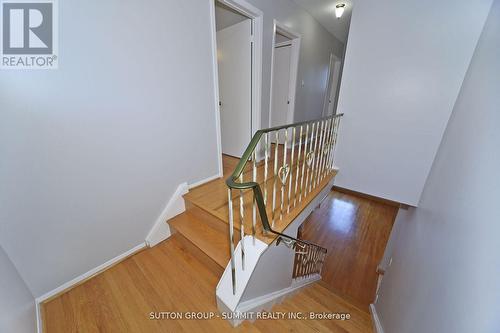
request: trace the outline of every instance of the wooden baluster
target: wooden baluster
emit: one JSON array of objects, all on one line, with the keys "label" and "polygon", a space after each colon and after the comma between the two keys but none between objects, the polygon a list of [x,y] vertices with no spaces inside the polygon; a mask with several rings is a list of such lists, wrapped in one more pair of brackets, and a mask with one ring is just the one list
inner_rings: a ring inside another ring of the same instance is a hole
[{"label": "wooden baluster", "polygon": [[[244,239],[245,235],[244,228],[244,194],[243,190],[240,190],[240,196],[239,200],[240,204],[240,236],[241,250],[242,264],[242,268],[244,271],[245,263],[245,252]],[[243,183],[243,171],[240,176],[240,183]]]},{"label": "wooden baluster", "polygon": [[279,131],[276,131],[275,138],[275,147],[274,168],[274,175],[273,188],[272,209],[272,227],[274,227],[275,218],[276,202],[276,188],[278,169],[278,159],[279,139]]},{"label": "wooden baluster", "polygon": [[304,178],[305,170],[307,167],[307,161],[306,163],[307,158],[308,150],[307,152],[308,138],[309,124],[306,125],[306,130],[304,142],[304,151],[302,163],[302,168],[300,185],[299,192],[299,203],[301,202],[304,184]]},{"label": "wooden baluster", "polygon": [[236,290],[236,278],[235,269],[234,246],[234,229],[233,210],[232,195],[232,191],[229,187],[228,191],[229,219],[229,232],[230,254],[230,261],[231,269],[232,285],[233,295],[235,294]]},{"label": "wooden baluster", "polygon": [[291,213],[290,212],[291,193],[292,191],[293,173],[294,161],[295,143],[296,131],[296,127],[293,127],[292,131],[291,150],[291,154],[289,172],[289,184],[288,191],[287,210],[287,214]]},{"label": "wooden baluster", "polygon": [[293,207],[297,206],[296,205],[297,197],[298,186],[299,180],[300,164],[301,148],[302,144],[303,126],[300,126],[299,137],[299,144],[298,149],[297,160],[295,184],[293,200]]}]

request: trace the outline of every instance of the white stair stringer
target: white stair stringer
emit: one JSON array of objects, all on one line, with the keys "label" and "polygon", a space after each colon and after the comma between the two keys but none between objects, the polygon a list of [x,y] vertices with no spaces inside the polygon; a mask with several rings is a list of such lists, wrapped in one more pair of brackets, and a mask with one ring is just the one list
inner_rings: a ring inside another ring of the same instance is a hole
[{"label": "white stair stringer", "polygon": [[[258,239],[248,235],[244,237],[245,260],[245,268],[242,267],[241,240],[237,245],[234,252],[235,256],[236,290],[233,295],[231,264],[229,262],[225,269],[223,274],[216,288],[217,303],[221,312],[234,312],[242,296],[244,291],[261,255],[266,249],[268,245]],[[223,301],[223,305],[219,303]]]},{"label": "white stair stringer", "polygon": [[[245,320],[253,320],[247,314],[258,312],[264,310],[271,310],[274,304],[280,302],[287,296],[312,283],[321,279],[319,274],[293,279],[292,277],[295,252],[282,244],[276,247],[276,240],[269,245],[259,240],[248,235],[244,237],[245,259],[245,270],[242,269],[241,252],[241,242],[235,247],[236,291],[234,295],[233,294],[230,262],[226,267],[222,277],[219,282],[216,289],[216,298],[219,311],[226,315],[226,319],[235,327]],[[333,184],[333,180],[326,186],[282,233],[296,237],[298,228],[329,192]]]},{"label": "white stair stringer", "polygon": [[298,281],[293,281],[291,286],[275,292],[265,295],[256,298],[239,304],[235,312],[239,314],[244,314],[243,319],[235,318],[228,319],[233,326],[237,326],[243,322],[247,318],[253,318],[248,320],[252,322],[256,319],[255,313],[265,311],[270,312],[275,305],[279,304],[285,300],[285,298],[290,297],[303,288],[322,279],[319,274],[315,274],[306,278],[302,278]]}]

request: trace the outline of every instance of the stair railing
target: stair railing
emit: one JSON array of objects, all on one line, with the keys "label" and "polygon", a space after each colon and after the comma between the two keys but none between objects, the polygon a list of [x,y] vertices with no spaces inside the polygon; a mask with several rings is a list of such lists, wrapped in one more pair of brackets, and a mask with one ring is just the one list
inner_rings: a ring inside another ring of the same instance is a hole
[{"label": "stair railing", "polygon": [[[278,218],[280,220],[315,190],[334,170],[334,155],[340,121],[343,114],[338,114],[316,120],[296,123],[260,130],[255,133],[232,174],[226,181],[228,188],[230,257],[232,279],[233,295],[236,291],[236,281],[234,235],[235,221],[233,200],[237,201],[238,209],[242,270],[245,266],[245,257],[244,238],[246,234],[244,226],[245,215],[244,190],[253,190],[252,213],[252,236],[255,241],[257,218],[257,210],[259,215],[264,233],[271,233],[278,236],[276,245],[282,243],[296,250],[296,260],[294,266],[294,277],[301,277],[320,272],[327,250],[315,244],[286,235],[273,229]],[[258,159],[264,169],[263,182],[264,192],[258,182]],[[244,179],[245,170],[250,160],[252,164],[251,180]],[[267,205],[271,205],[270,222],[266,209]],[[233,192],[239,190],[239,198],[233,199]]]}]

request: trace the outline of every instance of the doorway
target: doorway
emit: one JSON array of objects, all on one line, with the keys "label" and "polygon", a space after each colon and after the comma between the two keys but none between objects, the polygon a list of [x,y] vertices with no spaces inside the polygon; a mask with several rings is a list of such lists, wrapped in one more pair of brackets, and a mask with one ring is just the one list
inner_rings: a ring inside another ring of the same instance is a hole
[{"label": "doorway", "polygon": [[336,113],[337,97],[339,85],[341,66],[341,61],[338,57],[333,54],[330,54],[329,72],[328,76],[327,87],[324,104],[323,115],[325,117],[332,115]]},{"label": "doorway", "polygon": [[212,26],[213,34],[214,70],[216,93],[216,114],[218,127],[219,175],[223,175],[222,154],[240,158],[255,132],[260,129],[261,53],[262,12],[243,0],[213,0],[213,19]]},{"label": "doorway", "polygon": [[296,83],[300,48],[300,35],[292,31],[282,24],[275,20],[274,23],[274,31],[272,57],[271,80],[270,106],[269,123],[270,127],[280,126],[294,122],[295,100]]}]

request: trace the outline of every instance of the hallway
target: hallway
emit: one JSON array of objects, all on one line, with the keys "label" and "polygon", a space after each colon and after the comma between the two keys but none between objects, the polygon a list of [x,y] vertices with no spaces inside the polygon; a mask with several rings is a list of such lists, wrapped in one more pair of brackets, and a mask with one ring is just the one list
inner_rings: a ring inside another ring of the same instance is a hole
[{"label": "hallway", "polygon": [[322,203],[320,208],[316,209],[304,223],[301,238],[318,244],[328,249],[326,264],[323,269],[321,284],[341,295],[364,311],[369,312],[368,305],[374,301],[378,276],[376,271],[382,257],[398,210],[395,206],[359,196],[332,190]]}]

